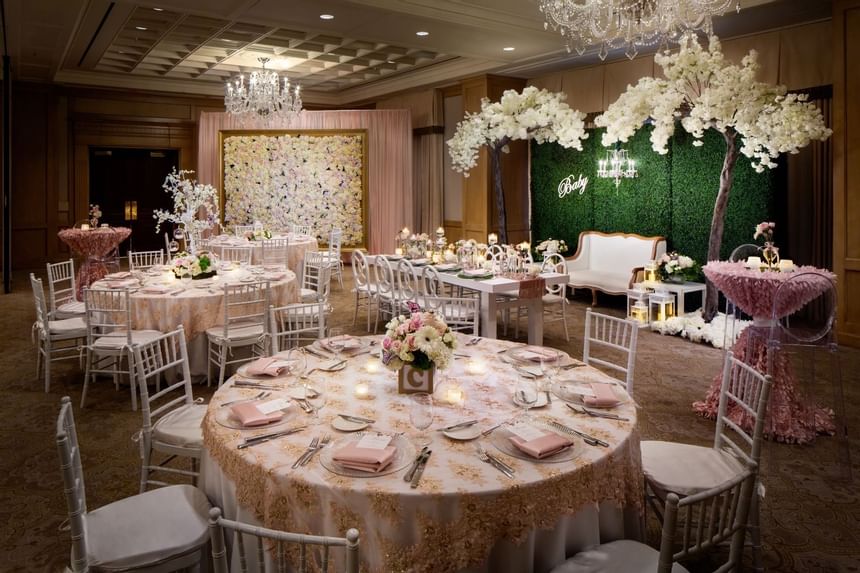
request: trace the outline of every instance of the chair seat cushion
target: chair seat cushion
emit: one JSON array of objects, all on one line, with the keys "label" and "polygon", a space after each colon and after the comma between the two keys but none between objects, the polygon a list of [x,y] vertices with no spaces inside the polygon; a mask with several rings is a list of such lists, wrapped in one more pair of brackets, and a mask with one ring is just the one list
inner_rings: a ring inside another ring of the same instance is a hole
[{"label": "chair seat cushion", "polygon": [[208,513],[210,505],[205,495],[201,490],[190,485],[175,485],[152,490],[117,501],[90,512],[85,517],[90,568],[108,569],[142,568],[194,550],[204,546],[208,540]]},{"label": "chair seat cushion", "polygon": [[71,301],[60,305],[56,310],[58,315],[62,318],[67,318],[76,315],[85,315],[85,302]]},{"label": "chair seat cushion", "polygon": [[542,296],[544,304],[558,304],[564,302],[565,298],[558,294],[553,294],[549,293]]},{"label": "chair seat cushion", "polygon": [[658,441],[642,441],[641,448],[643,471],[647,479],[655,486],[665,492],[674,492],[681,496],[691,495],[717,486],[744,471],[744,463],[728,451],[686,444]]},{"label": "chair seat cushion", "polygon": [[[620,540],[599,545],[578,553],[560,565],[552,569],[550,573],[654,573],[657,569],[659,558],[659,552],[648,545],[629,540]],[[672,565],[671,573],[687,573],[687,569],[676,563]]]},{"label": "chair seat cushion", "polygon": [[570,279],[569,286],[580,288],[596,288],[605,292],[620,293],[624,293],[629,288],[629,284],[631,277],[629,270],[620,272],[603,271],[586,269],[584,270],[575,270],[570,271]]},{"label": "chair seat cushion", "polygon": [[49,331],[51,335],[71,336],[75,335],[83,337],[86,336],[86,323],[83,318],[79,317],[71,318],[57,320],[50,320],[48,323]]},{"label": "chair seat cushion", "polygon": [[[255,340],[264,334],[264,329],[262,324],[248,324],[246,325],[233,325],[229,328],[227,339],[234,342]],[[209,337],[216,340],[224,339],[224,325],[209,328],[205,331]]]},{"label": "chair seat cushion", "polygon": [[[118,350],[127,344],[127,340],[126,333],[117,331],[110,334],[99,337],[93,343],[93,348],[98,348],[112,350]],[[144,344],[150,342],[163,334],[158,331],[152,330],[133,330],[131,333],[132,344]]]},{"label": "chair seat cushion", "polygon": [[317,291],[312,289],[304,288],[300,288],[300,297],[303,302],[314,302],[318,300],[319,295]]},{"label": "chair seat cushion", "polygon": [[169,444],[186,447],[202,447],[202,433],[201,424],[207,410],[206,404],[186,404],[175,409],[158,419],[153,428],[153,440]]}]

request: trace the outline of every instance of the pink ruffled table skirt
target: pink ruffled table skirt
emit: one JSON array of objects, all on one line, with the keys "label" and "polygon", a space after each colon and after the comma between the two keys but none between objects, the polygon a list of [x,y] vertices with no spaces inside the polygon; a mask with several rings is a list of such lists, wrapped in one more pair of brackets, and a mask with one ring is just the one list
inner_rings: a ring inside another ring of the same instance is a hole
[{"label": "pink ruffled table skirt", "polygon": [[76,277],[76,290],[78,300],[82,300],[82,290],[107,275],[108,271],[105,265],[105,258],[117,249],[119,245],[131,235],[131,229],[123,227],[105,227],[86,230],[72,228],[59,231],[58,236],[76,254],[84,258]]},{"label": "pink ruffled table skirt", "polygon": [[[703,268],[705,275],[721,292],[744,312],[752,316],[755,324],[743,331],[731,349],[737,358],[766,374],[768,369],[768,327],[756,326],[769,323],[774,312],[774,298],[777,288],[798,273],[812,272],[829,280],[792,280],[789,295],[781,298],[775,315],[780,318],[795,312],[824,292],[835,276],[828,271],[811,267],[799,267],[794,273],[748,270],[743,263],[711,262]],[[833,411],[811,403],[805,403],[797,391],[795,378],[788,357],[778,353],[773,357],[772,370],[773,383],[764,432],[770,439],[790,443],[809,443],[819,434],[834,434]],[[708,418],[715,419],[717,415],[722,377],[722,372],[714,377],[705,400],[693,404],[694,411]],[[752,418],[739,408],[730,406],[727,412],[729,418],[746,430],[752,430]]]}]

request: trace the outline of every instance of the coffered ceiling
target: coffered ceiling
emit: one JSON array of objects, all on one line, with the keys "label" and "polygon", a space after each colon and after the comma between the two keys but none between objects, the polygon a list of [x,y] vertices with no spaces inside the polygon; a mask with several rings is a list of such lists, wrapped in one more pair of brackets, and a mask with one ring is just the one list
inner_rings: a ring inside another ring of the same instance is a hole
[{"label": "coffered ceiling", "polygon": [[[268,66],[302,86],[305,102],[323,105],[344,105],[368,100],[381,95],[424,85],[438,85],[471,75],[491,72],[530,77],[554,68],[591,64],[597,59],[593,52],[580,57],[568,55],[559,33],[544,30],[543,18],[534,0],[6,0],[8,44],[15,79],[214,95],[222,95],[227,78],[259,68],[258,57],[270,58]],[[733,35],[829,17],[830,0],[742,0],[743,12],[722,17],[716,23],[720,35]]]}]

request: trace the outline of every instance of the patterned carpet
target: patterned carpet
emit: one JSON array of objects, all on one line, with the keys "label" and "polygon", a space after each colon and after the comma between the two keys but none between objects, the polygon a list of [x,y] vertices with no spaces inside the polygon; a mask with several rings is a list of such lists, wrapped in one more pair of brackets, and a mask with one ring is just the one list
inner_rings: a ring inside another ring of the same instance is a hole
[{"label": "patterned carpet", "polygon": [[[140,414],[131,411],[127,387],[117,392],[106,379],[94,386],[87,410],[78,410],[82,374],[76,362],[60,363],[56,368],[50,393],[44,394],[42,381],[35,376],[35,354],[29,338],[34,312],[26,275],[15,276],[15,293],[0,297],[0,332],[4,333],[4,351],[0,356],[0,519],[4,525],[0,533],[0,571],[60,572],[68,560],[69,533],[59,530],[66,516],[53,433],[61,395],[72,396],[83,455],[89,507],[94,508],[137,492],[138,452],[131,438],[140,426]],[[833,438],[823,438],[810,446],[767,443],[762,471],[767,493],[761,513],[768,571],[807,573],[858,572],[860,563],[860,487],[840,477],[847,466],[837,464]],[[642,330],[635,373],[635,396],[641,407],[641,431],[644,439],[662,439],[707,445],[713,438],[714,422],[693,415],[690,404],[703,396],[714,374],[721,369],[722,351],[672,337],[665,337]],[[860,428],[860,351],[841,348],[840,355],[849,429]],[[546,343],[581,357],[584,312],[590,297],[582,293],[569,308],[570,343],[565,342],[560,323],[546,326]],[[362,335],[363,327],[352,328],[352,299],[347,268],[345,287],[333,286],[334,325],[343,325]],[[600,311],[622,314],[623,299],[602,297]],[[860,452],[856,435],[851,441],[854,475],[860,477]],[[204,385],[195,387],[195,394],[207,398],[213,391]],[[708,570],[705,563],[691,565],[693,571]],[[827,404],[827,385],[820,395]],[[652,526],[650,543],[657,544]]]}]

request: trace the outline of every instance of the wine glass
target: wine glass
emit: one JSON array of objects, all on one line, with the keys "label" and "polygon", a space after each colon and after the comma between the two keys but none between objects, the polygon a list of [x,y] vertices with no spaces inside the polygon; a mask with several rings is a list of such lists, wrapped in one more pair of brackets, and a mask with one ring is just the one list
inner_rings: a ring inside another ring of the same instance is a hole
[{"label": "wine glass", "polygon": [[317,425],[321,423],[319,413],[326,403],[327,393],[324,380],[315,382],[308,378],[303,378],[302,388],[304,401],[312,411],[312,424]]},{"label": "wine glass", "polygon": [[192,279],[192,272],[190,268],[183,268],[180,277],[181,282],[183,289],[187,289],[190,287]]},{"label": "wine glass", "polygon": [[344,349],[345,343],[344,339],[345,333],[345,329],[342,327],[330,327],[328,330],[328,337],[327,346],[333,351],[338,362],[340,361]]},{"label": "wine glass", "polygon": [[523,413],[520,418],[526,422],[530,421],[530,417],[529,410],[538,402],[538,382],[534,376],[525,372],[521,372],[516,385],[516,403],[523,409]]},{"label": "wine glass", "polygon": [[559,374],[562,356],[559,352],[552,351],[540,357],[540,369],[544,378],[544,390],[549,391],[553,382],[553,378]]},{"label": "wine glass", "polygon": [[171,254],[176,254],[179,250],[179,243],[175,240],[170,240],[168,244],[168,247]]},{"label": "wine glass", "polygon": [[307,369],[307,357],[304,351],[301,347],[295,347],[286,352],[284,359],[286,366],[285,368],[287,373],[294,376],[298,380],[303,376]]},{"label": "wine glass", "polygon": [[431,441],[429,435],[426,431],[432,423],[434,417],[432,396],[424,392],[419,392],[410,395],[410,409],[409,414],[412,425],[419,431],[415,438],[417,445],[422,446],[428,445]]}]

